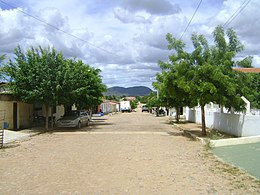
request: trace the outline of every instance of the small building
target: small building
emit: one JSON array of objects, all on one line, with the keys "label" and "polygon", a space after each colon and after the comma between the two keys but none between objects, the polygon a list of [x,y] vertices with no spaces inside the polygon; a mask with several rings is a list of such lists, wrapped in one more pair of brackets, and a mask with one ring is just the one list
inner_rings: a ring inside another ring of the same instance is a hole
[{"label": "small building", "polygon": [[[5,127],[9,129],[14,129],[14,130],[26,128],[30,127],[32,122],[33,117],[33,105],[24,103],[13,99],[8,96],[0,94],[0,106],[1,110],[0,111],[4,117]],[[4,101],[2,100],[5,99]]]},{"label": "small building", "polygon": [[100,110],[105,114],[106,114],[114,112],[118,112],[119,110],[119,102],[111,100],[104,100],[102,104],[100,106]]},{"label": "small building", "polygon": [[[23,129],[32,127],[33,126],[43,125],[45,121],[44,120],[46,114],[44,110],[42,105],[25,103],[21,101],[17,98],[11,93],[7,83],[1,81],[0,86],[0,114],[4,120],[5,128],[15,130]],[[64,107],[62,106],[57,106],[53,109],[54,113],[55,120],[59,119],[64,113]],[[51,113],[48,113],[48,116],[51,116]]]}]

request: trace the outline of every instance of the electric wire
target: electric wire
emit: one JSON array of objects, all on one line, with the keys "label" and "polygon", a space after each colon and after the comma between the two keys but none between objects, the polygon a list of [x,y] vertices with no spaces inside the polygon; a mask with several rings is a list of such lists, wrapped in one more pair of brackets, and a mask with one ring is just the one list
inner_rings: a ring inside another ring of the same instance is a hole
[{"label": "electric wire", "polygon": [[202,0],[200,0],[199,4],[198,5],[191,18],[185,29],[179,39],[181,40],[183,36],[187,30],[192,21],[200,6],[201,6]]},{"label": "electric wire", "polygon": [[[224,22],[223,28],[225,28],[239,15],[246,7],[250,2],[252,0],[245,0],[240,6],[228,19],[225,23]],[[214,42],[213,38],[211,38],[209,42],[210,44]]]},{"label": "electric wire", "polygon": [[240,6],[231,16],[224,24],[223,27],[227,27],[239,14],[243,11],[250,2],[252,0],[245,0]]},{"label": "electric wire", "polygon": [[0,0],[1,3],[8,6],[13,9],[15,9],[24,14],[25,15],[26,15],[52,28],[65,34],[81,41],[86,43],[91,46],[101,50],[107,53],[114,55],[118,57],[120,57],[120,56],[112,52],[98,46],[97,46],[94,44],[77,36],[67,32],[47,22],[37,17],[22,10],[2,0]]}]

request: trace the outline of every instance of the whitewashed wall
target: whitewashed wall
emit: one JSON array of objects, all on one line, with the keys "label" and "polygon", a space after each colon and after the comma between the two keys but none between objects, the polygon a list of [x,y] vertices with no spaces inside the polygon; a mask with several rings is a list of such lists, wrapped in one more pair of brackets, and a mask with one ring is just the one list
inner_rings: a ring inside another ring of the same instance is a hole
[{"label": "whitewashed wall", "polygon": [[[260,116],[252,115],[237,114],[225,113],[216,112],[206,108],[205,110],[206,118],[206,126],[209,128],[217,129],[217,130],[233,135],[240,137],[260,135]],[[195,109],[191,109],[187,108],[186,111],[186,120],[193,122],[195,122],[201,124],[201,113],[200,108]]]}]

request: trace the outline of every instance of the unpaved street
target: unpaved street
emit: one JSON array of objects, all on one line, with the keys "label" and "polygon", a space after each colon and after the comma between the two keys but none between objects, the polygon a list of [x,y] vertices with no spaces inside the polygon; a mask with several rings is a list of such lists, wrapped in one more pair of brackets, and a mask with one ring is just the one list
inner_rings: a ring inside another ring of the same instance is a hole
[{"label": "unpaved street", "polygon": [[74,129],[58,130],[36,136],[29,140],[13,144],[0,151],[0,194],[10,195],[19,194],[125,194],[260,194],[260,184],[251,179],[246,175],[219,162],[200,143],[182,135],[181,131],[175,129],[167,122],[167,117],[156,117],[147,113],[143,113],[139,111],[131,113],[121,113],[111,116],[101,117],[94,121],[90,128],[84,128],[79,131]]}]

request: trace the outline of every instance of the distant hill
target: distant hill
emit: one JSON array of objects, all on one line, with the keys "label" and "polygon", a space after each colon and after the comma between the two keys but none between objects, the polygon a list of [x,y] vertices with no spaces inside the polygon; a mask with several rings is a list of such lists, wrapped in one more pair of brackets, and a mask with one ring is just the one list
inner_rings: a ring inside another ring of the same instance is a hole
[{"label": "distant hill", "polygon": [[108,91],[104,93],[105,96],[114,95],[118,97],[119,96],[124,96],[122,95],[129,96],[145,96],[151,93],[153,91],[149,88],[144,86],[136,86],[134,87],[125,88],[123,87],[114,87],[108,88]]}]

